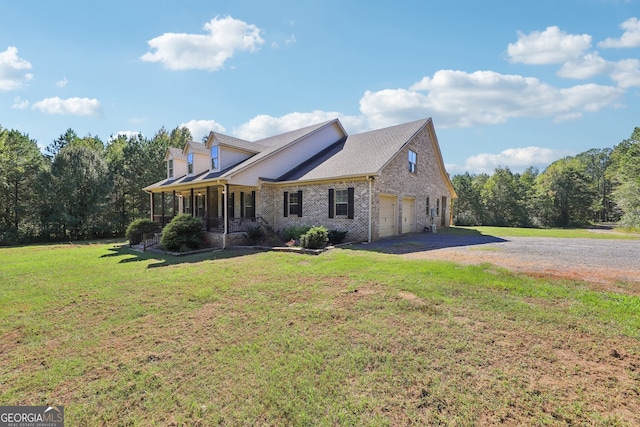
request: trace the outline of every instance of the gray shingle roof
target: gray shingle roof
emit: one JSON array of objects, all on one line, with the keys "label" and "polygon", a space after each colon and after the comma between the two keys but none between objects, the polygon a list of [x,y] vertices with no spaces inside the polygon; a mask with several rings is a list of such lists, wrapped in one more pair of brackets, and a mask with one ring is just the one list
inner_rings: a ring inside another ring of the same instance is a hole
[{"label": "gray shingle roof", "polygon": [[231,175],[254,164],[264,158],[307,135],[335,122],[340,122],[336,119],[288,132],[256,141],[256,143],[266,147],[265,149],[240,164],[228,172],[225,176]]},{"label": "gray shingle roof", "polygon": [[250,152],[257,153],[264,150],[266,146],[255,143],[226,135],[216,132],[213,132],[215,138],[219,144],[237,148]]},{"label": "gray shingle roof", "polygon": [[205,144],[199,142],[193,141],[189,141],[185,146],[183,153],[186,152],[187,147],[191,147],[191,150],[195,153],[205,154],[209,155],[209,151],[207,148]]},{"label": "gray shingle roof", "polygon": [[300,180],[311,180],[332,178],[344,176],[375,174],[379,172],[391,158],[431,119],[423,119],[417,121],[349,136],[343,143],[336,144],[308,161],[280,177],[279,181]]},{"label": "gray shingle roof", "polygon": [[168,147],[168,152],[165,158],[168,158],[169,154],[172,158],[177,159],[186,159],[186,155],[184,157],[183,150],[178,148],[172,147]]},{"label": "gray shingle roof", "polygon": [[[275,180],[269,180],[277,182],[300,180],[317,180],[378,174],[383,168],[414,136],[422,128],[430,122],[429,118],[349,136],[338,141]],[[234,173],[251,166],[268,156],[306,136],[326,126],[336,123],[341,126],[338,119],[328,121],[253,142],[246,141],[221,134],[214,133],[220,143],[256,152],[253,156],[220,172],[204,172],[197,175],[161,181],[144,189],[149,190],[156,188],[210,180],[230,178]],[[196,151],[208,152],[204,144],[191,141],[190,146]],[[181,151],[171,148],[171,153],[176,157],[184,157]]]}]

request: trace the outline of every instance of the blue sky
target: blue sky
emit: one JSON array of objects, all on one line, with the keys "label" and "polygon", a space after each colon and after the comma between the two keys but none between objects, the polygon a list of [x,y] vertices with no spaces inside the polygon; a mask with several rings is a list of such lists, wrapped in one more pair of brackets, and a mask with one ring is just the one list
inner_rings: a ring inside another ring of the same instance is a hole
[{"label": "blue sky", "polygon": [[489,172],[501,165],[518,172],[531,165],[543,170],[551,161],[592,148],[611,147],[629,137],[640,121],[640,0],[603,0],[385,1],[313,0],[309,1],[113,0],[108,2],[23,0],[0,2],[0,127],[26,132],[43,148],[71,127],[79,136],[97,135],[105,142],[118,133],[139,133],[151,137],[162,127],[188,126],[197,141],[211,130],[253,140],[338,117],[350,134],[432,116],[446,165],[451,174]]}]

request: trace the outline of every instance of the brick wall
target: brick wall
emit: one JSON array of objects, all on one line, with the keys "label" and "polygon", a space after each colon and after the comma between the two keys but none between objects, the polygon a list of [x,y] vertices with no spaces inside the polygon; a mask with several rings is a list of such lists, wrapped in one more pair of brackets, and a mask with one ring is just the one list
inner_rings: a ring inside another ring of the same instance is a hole
[{"label": "brick wall", "polygon": [[[275,231],[279,232],[291,226],[324,226],[330,230],[348,231],[346,241],[362,241],[368,239],[368,221],[369,185],[367,181],[359,181],[343,181],[332,183],[270,187],[263,186],[261,191],[258,205],[262,212],[266,214],[264,218]],[[329,219],[328,195],[329,189],[340,190],[346,190],[350,187],[354,187],[354,218],[350,219],[345,216],[337,216]],[[295,215],[284,216],[284,192],[297,193],[300,189],[302,193],[302,218]]]},{"label": "brick wall", "polygon": [[[281,232],[288,227],[304,225],[311,226],[322,225],[330,229],[348,231],[347,241],[366,241],[368,237],[369,205],[369,183],[364,176],[362,179],[304,185],[272,186],[265,184],[257,191],[256,202],[259,214],[274,231]],[[439,167],[439,161],[433,147],[430,134],[426,126],[383,168],[381,176],[376,177],[372,185],[372,239],[376,241],[379,237],[378,231],[380,210],[379,195],[384,194],[397,196],[397,224],[396,229],[399,233],[408,231],[402,228],[403,208],[403,198],[410,198],[414,200],[414,227],[412,231],[422,231],[426,227],[431,228],[431,220],[425,203],[428,196],[431,209],[440,204],[439,215],[434,219],[437,227],[441,226],[443,215],[448,226],[451,203],[451,196],[447,185],[443,179]],[[350,187],[354,187],[354,218],[339,217],[329,218],[328,211],[328,193],[330,188],[337,190],[345,190]],[[294,215],[284,216],[284,192],[297,193],[300,189],[303,195],[303,217]],[[408,153],[410,149],[417,154],[416,173],[411,173],[408,169]],[[441,205],[443,196],[446,197],[446,210]]]},{"label": "brick wall", "polygon": [[[375,180],[374,191],[374,197],[377,201],[380,194],[386,194],[398,196],[397,229],[400,233],[407,230],[402,230],[402,199],[406,197],[415,199],[414,211],[415,215],[415,231],[421,231],[426,227],[431,227],[431,221],[427,213],[426,198],[429,197],[431,208],[435,208],[439,199],[442,204],[442,197],[445,196],[447,205],[445,210],[440,209],[440,213],[435,220],[437,227],[441,227],[441,221],[443,214],[448,227],[451,202],[451,196],[447,185],[443,179],[439,167],[439,161],[433,147],[430,135],[427,126],[418,133],[414,137],[384,168],[379,178]],[[410,149],[417,154],[416,173],[408,172],[408,153]],[[379,215],[379,203],[376,203],[373,211],[374,225],[374,239],[378,238],[377,234]]]}]

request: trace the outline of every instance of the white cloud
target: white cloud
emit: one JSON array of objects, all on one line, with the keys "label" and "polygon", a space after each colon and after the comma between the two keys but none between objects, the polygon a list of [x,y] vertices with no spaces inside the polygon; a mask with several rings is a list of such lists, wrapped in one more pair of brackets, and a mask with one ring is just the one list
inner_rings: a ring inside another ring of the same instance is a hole
[{"label": "white cloud", "polygon": [[14,102],[11,107],[13,109],[26,109],[29,105],[29,101],[27,100],[22,101],[21,97],[16,97],[15,99],[14,97]]},{"label": "white cloud", "polygon": [[32,108],[37,109],[48,114],[54,114],[73,115],[86,116],[101,115],[102,111],[100,102],[96,99],[82,98],[75,97],[66,99],[62,99],[58,97],[44,99],[33,104]]},{"label": "white cloud", "polygon": [[627,48],[640,46],[640,22],[637,18],[633,17],[621,23],[620,27],[625,31],[619,39],[609,38],[599,43],[598,46],[604,48]]},{"label": "white cloud", "polygon": [[295,35],[292,34],[289,38],[285,40],[285,44],[287,45],[294,44],[296,43],[296,39]]},{"label": "white cloud", "polygon": [[26,72],[32,68],[32,67],[30,62],[18,56],[18,49],[10,45],[4,52],[0,52],[0,90],[6,91],[18,89],[24,86],[24,84],[33,78],[33,74]]},{"label": "white cloud", "polygon": [[238,137],[246,140],[253,141],[326,121],[338,118],[348,133],[355,133],[365,130],[365,119],[360,116],[350,116],[335,112],[328,112],[316,110],[308,113],[293,112],[280,117],[275,117],[267,115],[259,115],[235,129],[234,134]]},{"label": "white cloud", "polygon": [[461,168],[456,165],[452,165],[452,169],[460,171],[460,169],[473,173],[492,173],[498,167],[508,167],[513,171],[521,171],[531,166],[540,166],[545,167],[549,164],[559,159],[572,154],[569,150],[558,150],[549,148],[532,146],[521,148],[510,148],[505,150],[498,154],[484,153],[473,156],[467,159],[465,166]]},{"label": "white cloud", "polygon": [[611,77],[621,88],[640,87],[640,60],[634,59],[626,59],[628,60],[623,60],[616,63],[614,69],[611,73]]},{"label": "white cloud", "polygon": [[503,123],[512,118],[527,117],[565,117],[572,114],[576,116],[585,111],[596,111],[607,106],[615,104],[624,91],[615,87],[592,84],[581,85],[560,89],[542,82],[535,78],[501,74],[491,71],[477,71],[473,73],[450,70],[439,70],[431,77],[425,77],[408,89],[388,89],[375,92],[367,91],[360,101],[360,110],[366,117],[371,128],[378,128],[426,117],[432,117],[440,127],[464,127]]},{"label": "white cloud", "polygon": [[211,71],[219,70],[228,59],[232,58],[236,51],[255,51],[264,41],[260,35],[261,31],[258,27],[230,17],[215,18],[204,25],[204,29],[209,33],[205,35],[178,33],[165,33],[148,41],[150,48],[156,52],[146,52],[141,58],[145,61],[162,63],[166,68],[173,70],[182,70],[195,69]]},{"label": "white cloud", "polygon": [[62,80],[56,82],[56,86],[62,88],[67,86],[68,81],[65,76]]},{"label": "white cloud", "polygon": [[564,78],[587,79],[600,74],[607,74],[613,67],[612,63],[601,58],[596,51],[585,55],[580,58],[569,61],[563,64],[557,75]]},{"label": "white cloud", "polygon": [[225,132],[225,128],[220,124],[212,120],[192,120],[185,123],[181,123],[178,127],[187,127],[191,134],[194,141],[201,141],[203,137],[208,136],[211,131],[223,133]]},{"label": "white cloud", "polygon": [[591,47],[591,36],[587,34],[577,35],[571,35],[562,31],[556,26],[552,26],[541,32],[535,31],[527,35],[519,32],[517,42],[508,45],[508,54],[512,62],[516,63],[533,64],[548,64],[561,63],[578,58]]}]

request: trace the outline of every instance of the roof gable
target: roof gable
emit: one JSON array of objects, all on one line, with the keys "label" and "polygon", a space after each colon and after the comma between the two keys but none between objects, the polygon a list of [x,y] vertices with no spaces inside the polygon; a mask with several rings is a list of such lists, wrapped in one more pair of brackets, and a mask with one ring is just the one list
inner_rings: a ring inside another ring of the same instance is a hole
[{"label": "roof gable", "polygon": [[413,137],[417,132],[425,126],[430,119],[423,119],[417,121],[381,129],[348,136],[342,144],[333,146],[333,149],[317,155],[315,161],[308,161],[283,175],[280,180],[308,180],[325,179],[346,176],[378,174],[382,169]]},{"label": "roof gable", "polygon": [[165,154],[164,161],[166,161],[170,159],[181,160],[186,160],[186,156],[183,154],[183,150],[173,147],[169,147],[166,152]]},{"label": "roof gable", "polygon": [[212,131],[207,141],[206,147],[209,148],[214,145],[215,140],[218,144],[218,145],[230,147],[244,151],[246,151],[254,154],[264,150],[266,147],[257,143],[244,140]]},{"label": "roof gable", "polygon": [[190,152],[192,152],[198,154],[209,155],[209,152],[205,144],[193,141],[188,141],[185,145],[182,151],[183,155],[185,156]]},{"label": "roof gable", "polygon": [[255,165],[263,160],[292,145],[325,128],[336,125],[342,135],[346,136],[344,129],[338,119],[335,119],[325,122],[281,134],[256,141],[256,143],[266,147],[265,149],[243,162],[224,175],[230,177],[235,174],[251,167]]}]

